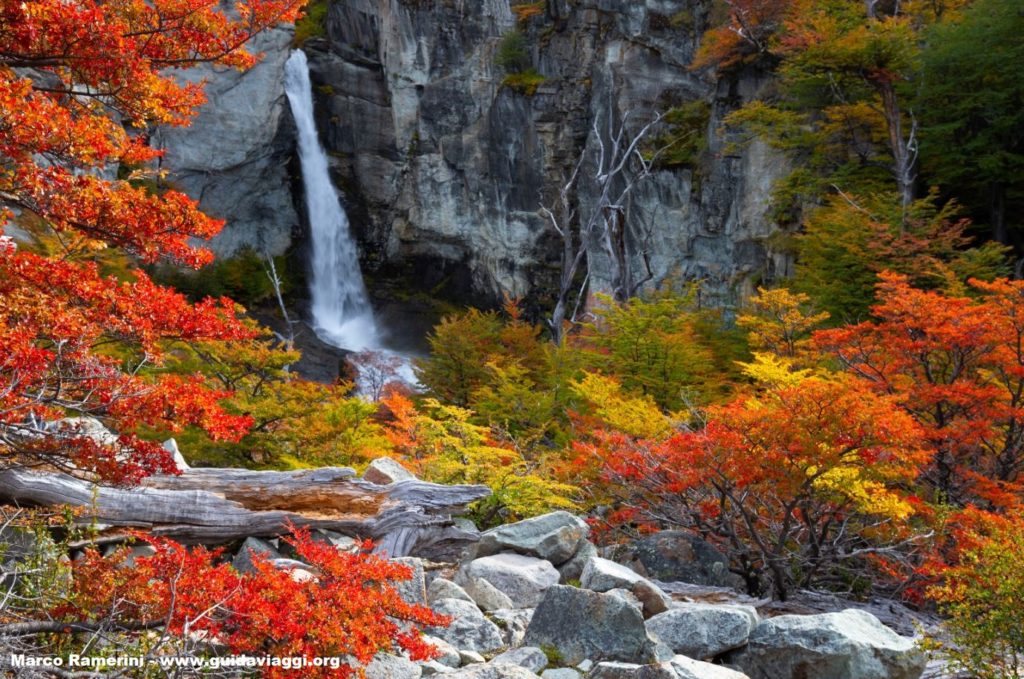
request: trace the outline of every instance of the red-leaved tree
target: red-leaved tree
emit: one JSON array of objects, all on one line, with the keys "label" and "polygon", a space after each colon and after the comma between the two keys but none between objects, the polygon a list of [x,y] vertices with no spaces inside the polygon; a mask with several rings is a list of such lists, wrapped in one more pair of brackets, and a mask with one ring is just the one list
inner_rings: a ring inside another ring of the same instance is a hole
[{"label": "red-leaved tree", "polygon": [[103,275],[94,260],[100,250],[115,246],[146,263],[165,258],[193,268],[211,261],[211,253],[191,241],[214,236],[223,224],[202,214],[190,197],[154,185],[152,166],[160,153],[147,145],[148,131],[155,125],[185,125],[203,100],[202,84],[177,82],[169,70],[205,62],[244,69],[256,60],[241,48],[252,35],[296,16],[302,0],[245,0],[232,8],[214,0],[45,0],[30,2],[4,0],[0,5],[0,228],[31,229],[47,241],[42,253],[0,234],[0,458],[2,466],[39,465],[90,472],[124,482],[174,467],[159,446],[128,435],[108,444],[82,431],[81,415],[100,418],[116,431],[128,432],[141,423],[164,427],[201,426],[217,437],[232,439],[244,434],[249,418],[227,415],[217,403],[225,394],[203,388],[200,378],[142,377],[142,369],[160,365],[165,340],[223,340],[249,337],[229,300],[211,300],[193,305],[178,293],[155,284],[142,272],[134,269],[122,280]]}]

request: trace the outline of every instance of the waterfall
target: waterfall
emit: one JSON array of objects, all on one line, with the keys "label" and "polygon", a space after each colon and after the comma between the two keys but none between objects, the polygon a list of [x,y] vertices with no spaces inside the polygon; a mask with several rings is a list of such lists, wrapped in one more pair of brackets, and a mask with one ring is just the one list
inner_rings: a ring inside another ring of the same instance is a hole
[{"label": "waterfall", "polygon": [[294,50],[285,66],[285,90],[298,130],[298,144],[312,244],[312,276],[310,286],[313,323],[317,335],[326,342],[345,349],[356,351],[375,348],[378,344],[378,333],[358,262],[356,246],[351,234],[347,216],[329,176],[326,154],[319,141],[313,113],[312,92],[306,55],[300,50]]}]

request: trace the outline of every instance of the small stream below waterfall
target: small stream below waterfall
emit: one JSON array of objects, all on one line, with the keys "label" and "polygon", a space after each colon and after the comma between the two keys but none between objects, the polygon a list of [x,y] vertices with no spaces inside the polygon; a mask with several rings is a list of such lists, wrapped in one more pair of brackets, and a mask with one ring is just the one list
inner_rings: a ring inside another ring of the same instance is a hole
[{"label": "small stream below waterfall", "polygon": [[312,327],[322,342],[361,355],[353,363],[359,375],[358,388],[365,395],[375,387],[369,383],[379,381],[381,365],[394,372],[395,378],[411,386],[418,384],[412,368],[412,356],[384,347],[382,330],[375,317],[359,265],[357,248],[342,201],[330,178],[328,158],[319,140],[314,114],[312,91],[307,58],[302,50],[294,50],[285,65],[285,90],[298,131],[298,147],[311,240],[310,289]]}]

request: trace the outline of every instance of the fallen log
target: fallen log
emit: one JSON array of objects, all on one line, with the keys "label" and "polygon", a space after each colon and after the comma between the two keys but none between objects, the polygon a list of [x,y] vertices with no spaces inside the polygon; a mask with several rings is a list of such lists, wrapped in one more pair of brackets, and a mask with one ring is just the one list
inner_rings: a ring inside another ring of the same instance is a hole
[{"label": "fallen log", "polygon": [[350,468],[326,468],[285,472],[203,468],[185,470],[180,476],[160,475],[148,477],[138,486],[129,488],[102,486],[66,474],[10,469],[0,472],[0,501],[21,505],[44,506],[69,505],[84,509],[79,521],[117,527],[133,527],[188,543],[221,544],[249,537],[274,537],[287,532],[287,524],[325,529],[377,542],[377,550],[396,556],[414,555],[440,560],[450,557],[476,538],[476,534],[453,527],[451,516],[463,513],[469,503],[490,495],[488,487],[472,485],[442,485],[411,479],[380,486],[358,478]]}]

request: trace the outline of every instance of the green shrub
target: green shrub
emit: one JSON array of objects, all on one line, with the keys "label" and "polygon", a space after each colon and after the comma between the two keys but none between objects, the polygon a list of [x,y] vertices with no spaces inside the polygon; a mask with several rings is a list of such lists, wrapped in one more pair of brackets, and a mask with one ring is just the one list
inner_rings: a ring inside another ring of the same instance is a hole
[{"label": "green shrub", "polygon": [[541,83],[545,82],[546,78],[534,69],[531,68],[523,72],[513,73],[506,76],[503,81],[503,85],[520,93],[527,96],[533,96]]},{"label": "green shrub", "polygon": [[309,0],[304,10],[304,14],[295,24],[295,32],[293,44],[297,46],[303,45],[308,39],[316,37],[324,37],[326,33],[326,21],[330,0]]},{"label": "green shrub", "polygon": [[502,37],[495,56],[495,64],[507,73],[521,73],[531,69],[532,63],[529,51],[529,47],[524,36],[518,31],[513,30]]}]

